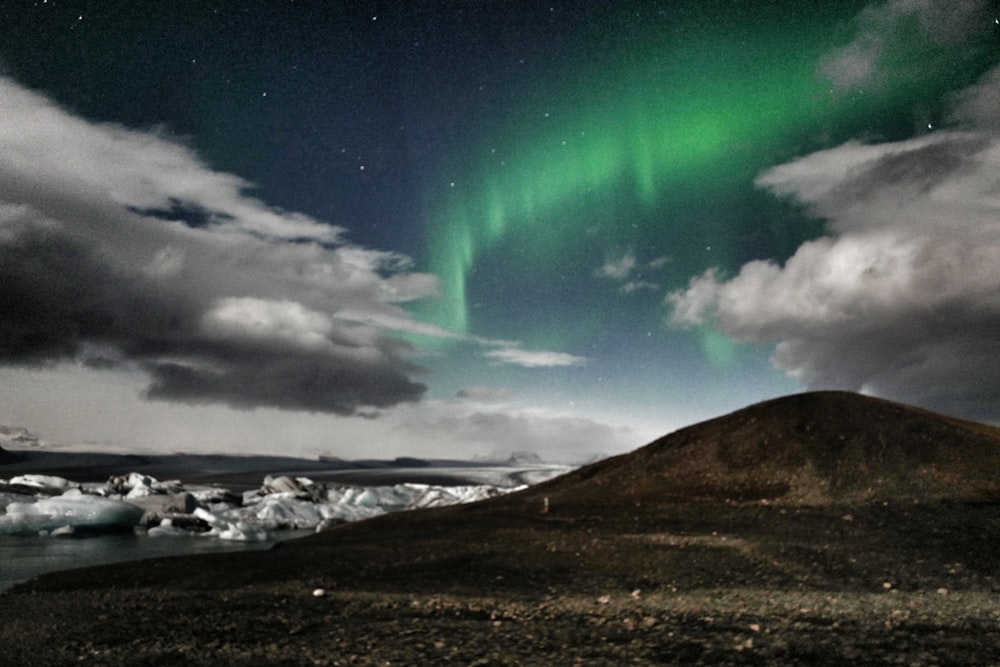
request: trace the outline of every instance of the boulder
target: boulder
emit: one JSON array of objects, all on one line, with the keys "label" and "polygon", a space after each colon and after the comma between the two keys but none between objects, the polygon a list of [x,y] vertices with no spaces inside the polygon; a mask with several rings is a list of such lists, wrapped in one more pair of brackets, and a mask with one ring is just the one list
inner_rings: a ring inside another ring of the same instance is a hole
[{"label": "boulder", "polygon": [[207,532],[211,529],[211,525],[203,519],[193,514],[181,513],[173,513],[164,516],[160,525],[197,533]]},{"label": "boulder", "polygon": [[266,476],[262,488],[263,495],[277,494],[288,494],[298,499],[319,502],[325,497],[326,487],[321,484],[315,484],[307,478],[293,478],[289,476],[280,476],[276,477]]},{"label": "boulder", "polygon": [[177,514],[186,515],[192,514],[198,505],[197,501],[192,494],[185,492],[172,494],[158,494],[127,498],[127,502],[145,510],[141,523],[145,525],[157,525],[166,517]]}]

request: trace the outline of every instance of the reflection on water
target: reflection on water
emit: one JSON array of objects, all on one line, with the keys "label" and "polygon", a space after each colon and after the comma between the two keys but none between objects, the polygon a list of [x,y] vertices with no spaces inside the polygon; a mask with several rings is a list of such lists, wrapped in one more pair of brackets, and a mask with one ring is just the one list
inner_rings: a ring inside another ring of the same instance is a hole
[{"label": "reflection on water", "polygon": [[[67,569],[164,556],[231,551],[261,550],[271,547],[274,542],[233,542],[210,538],[189,537],[153,538],[142,535],[125,533],[81,538],[22,537],[0,536],[0,590],[44,573]],[[310,533],[303,531],[288,536],[303,536]]]}]

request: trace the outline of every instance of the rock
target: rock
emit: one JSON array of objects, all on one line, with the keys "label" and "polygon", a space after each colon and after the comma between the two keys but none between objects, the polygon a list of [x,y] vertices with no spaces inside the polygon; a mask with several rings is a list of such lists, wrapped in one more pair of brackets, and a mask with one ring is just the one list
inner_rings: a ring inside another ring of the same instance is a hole
[{"label": "rock", "polygon": [[212,527],[209,523],[202,518],[194,514],[171,513],[163,516],[160,525],[167,524],[172,527],[191,532],[201,533],[210,531]]},{"label": "rock", "polygon": [[213,488],[202,489],[191,492],[197,503],[204,506],[210,506],[214,504],[223,504],[238,507],[243,506],[244,502],[243,496],[234,493],[228,489],[220,487],[211,487]]},{"label": "rock", "polygon": [[262,490],[266,495],[273,494],[292,494],[296,499],[316,501],[321,500],[325,494],[325,486],[317,485],[305,478],[293,478],[289,476],[274,477],[268,476],[264,479]]},{"label": "rock", "polygon": [[126,502],[139,507],[145,510],[141,523],[145,525],[158,525],[165,518],[172,515],[191,515],[199,505],[192,494],[185,492],[172,494],[158,494],[128,497]]},{"label": "rock", "polygon": [[287,476],[281,476],[275,477],[267,476],[264,480],[262,489],[268,494],[279,493],[289,493],[297,495],[306,493],[305,488],[294,478]]},{"label": "rock", "polygon": [[347,523],[346,519],[330,517],[322,520],[315,528],[315,533],[323,532],[337,526]]}]

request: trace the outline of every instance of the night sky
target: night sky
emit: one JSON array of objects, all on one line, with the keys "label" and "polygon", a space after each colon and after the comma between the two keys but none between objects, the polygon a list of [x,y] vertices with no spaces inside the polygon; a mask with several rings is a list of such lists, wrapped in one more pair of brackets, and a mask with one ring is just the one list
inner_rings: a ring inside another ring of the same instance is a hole
[{"label": "night sky", "polygon": [[540,2],[449,0],[434,2],[191,1],[162,3],[9,0],[0,7],[0,424],[27,427],[49,442],[89,449],[453,457],[533,451],[548,459],[573,461],[628,450],[673,429],[775,396],[808,389],[849,389],[984,421],[1000,422],[1000,6],[978,0]]}]

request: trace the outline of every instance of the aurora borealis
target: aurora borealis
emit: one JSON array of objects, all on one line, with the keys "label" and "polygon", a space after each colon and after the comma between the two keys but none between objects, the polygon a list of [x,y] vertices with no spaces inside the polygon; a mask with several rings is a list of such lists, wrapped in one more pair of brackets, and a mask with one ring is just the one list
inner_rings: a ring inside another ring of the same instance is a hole
[{"label": "aurora borealis", "polygon": [[[526,448],[568,460],[632,446],[688,422],[801,388],[861,390],[983,420],[1000,418],[985,353],[995,344],[997,272],[988,269],[998,239],[993,162],[1000,17],[996,2],[901,0],[882,2],[431,2],[425,3],[215,2],[143,11],[127,3],[47,0],[6,8],[0,51],[8,102],[0,202],[7,293],[0,349],[8,422],[37,429],[57,441],[93,440],[126,447],[181,438],[195,446],[267,451],[279,433],[294,432],[298,451],[349,454],[366,442],[380,442],[384,455],[430,452],[459,456]],[[115,429],[96,416],[121,410],[140,416]],[[48,415],[51,400],[71,407],[64,419]]]},{"label": "aurora borealis", "polygon": [[[592,56],[590,63],[568,65],[548,90],[530,90],[470,146],[463,146],[434,183],[428,212],[430,269],[442,280],[444,297],[422,311],[448,330],[468,331],[476,316],[468,310],[477,293],[491,292],[492,266],[477,280],[477,267],[493,253],[520,252],[523,287],[506,275],[500,290],[532,292],[540,281],[548,286],[582,279],[596,260],[586,246],[648,249],[672,260],[664,281],[667,288],[680,288],[690,276],[714,265],[733,272],[746,260],[773,257],[782,262],[804,240],[820,231],[806,219],[793,228],[773,219],[762,230],[752,208],[762,205],[746,187],[756,173],[815,145],[866,130],[892,133],[892,124],[921,108],[930,126],[939,113],[922,102],[975,79],[985,62],[957,74],[941,60],[952,53],[941,47],[924,69],[886,81],[873,90],[847,90],[817,72],[821,59],[836,48],[844,35],[830,28],[844,12],[827,4],[826,11],[790,12],[771,6],[762,11],[741,7],[729,12],[690,10],[671,17],[671,30],[664,36],[663,25],[629,25],[632,9],[619,9],[605,39],[615,43],[618,29],[629,31],[629,53]],[[714,362],[731,359],[735,348],[721,334],[701,331],[702,351]],[[923,55],[918,32],[894,45],[898,59]],[[559,333],[505,331],[547,345],[560,341]],[[579,298],[569,290],[554,289],[556,303]],[[593,291],[581,297],[579,311],[594,306]],[[508,303],[496,320],[509,319]],[[567,263],[579,274],[567,279]],[[504,302],[503,295],[492,295],[491,302]],[[559,320],[548,328],[566,329]]]},{"label": "aurora borealis", "polygon": [[[455,168],[447,186],[431,209],[431,267],[442,280],[449,299],[440,306],[440,324],[459,330],[467,329],[466,281],[477,260],[509,236],[523,237],[542,264],[574,243],[588,227],[604,223],[604,241],[626,246],[644,242],[641,232],[615,218],[623,213],[650,220],[642,226],[664,232],[663,213],[698,198],[723,196],[762,163],[777,156],[802,137],[806,127],[820,127],[831,113],[829,87],[816,77],[812,63],[804,58],[790,66],[786,54],[821,53],[830,46],[812,35],[800,35],[793,45],[774,39],[789,26],[753,24],[739,28],[713,19],[708,26],[678,27],[679,32],[695,32],[677,44],[662,44],[644,28],[636,38],[641,44],[619,71],[606,75],[607,61],[595,72],[568,76],[563,90],[549,91],[526,110],[512,111],[513,121],[499,127],[488,141],[464,149],[458,160],[474,155],[473,162]],[[716,238],[719,251],[727,251],[728,239]],[[748,56],[758,67],[749,68]],[[737,23],[741,17],[723,17]]]}]

